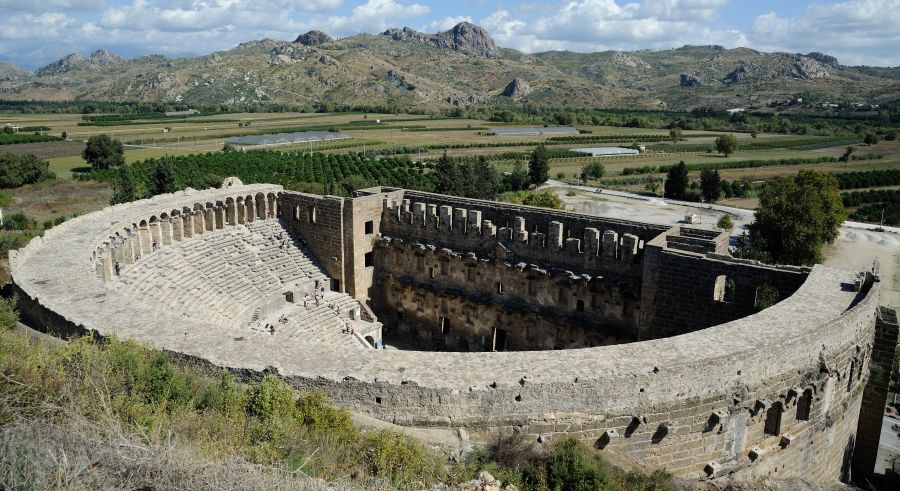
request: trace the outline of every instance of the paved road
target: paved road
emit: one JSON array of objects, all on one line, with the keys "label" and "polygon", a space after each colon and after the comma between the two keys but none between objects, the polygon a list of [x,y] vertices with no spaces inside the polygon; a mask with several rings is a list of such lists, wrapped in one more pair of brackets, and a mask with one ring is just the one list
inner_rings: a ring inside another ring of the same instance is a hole
[{"label": "paved road", "polygon": [[891,454],[896,455],[900,455],[900,437],[896,431],[892,430],[892,426],[896,425],[900,426],[900,420],[885,416],[883,420],[880,439],[880,443],[875,470],[880,473],[883,473],[885,469],[890,465],[886,460]]}]

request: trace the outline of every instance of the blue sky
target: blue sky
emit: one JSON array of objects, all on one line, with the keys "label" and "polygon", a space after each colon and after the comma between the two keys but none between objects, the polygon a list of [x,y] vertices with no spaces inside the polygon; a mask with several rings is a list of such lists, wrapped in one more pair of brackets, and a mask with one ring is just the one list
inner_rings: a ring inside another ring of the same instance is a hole
[{"label": "blue sky", "polygon": [[743,46],[765,51],[809,52],[820,51],[837,56],[842,63],[900,67],[900,0],[753,0],[459,0],[453,1],[403,0],[0,0],[0,59],[32,69],[72,52],[88,53],[101,47],[127,57],[149,54],[179,55],[208,53],[228,49],[241,42],[267,37],[288,40],[309,29],[320,29],[338,38],[362,32],[377,33],[388,27],[408,26],[432,33],[464,20],[486,27],[500,46],[532,52],[554,49],[580,51],[666,49],[688,44],[719,44],[731,48]]}]

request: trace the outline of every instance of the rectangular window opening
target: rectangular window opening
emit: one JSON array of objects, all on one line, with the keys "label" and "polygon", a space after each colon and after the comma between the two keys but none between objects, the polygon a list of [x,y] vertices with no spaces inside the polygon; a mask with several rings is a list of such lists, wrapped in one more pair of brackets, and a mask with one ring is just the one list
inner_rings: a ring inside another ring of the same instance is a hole
[{"label": "rectangular window opening", "polygon": [[370,252],[364,254],[364,266],[367,267],[373,267],[374,264],[373,257],[374,252],[370,251]]},{"label": "rectangular window opening", "polygon": [[810,415],[812,402],[812,392],[809,388],[803,392],[803,393],[798,399],[797,405],[796,420],[799,421],[807,421],[810,419]]},{"label": "rectangular window opening", "polygon": [[735,281],[728,279],[726,275],[720,275],[716,277],[714,287],[713,300],[725,303],[730,303],[734,302],[736,289]]},{"label": "rectangular window opening", "polygon": [[502,282],[497,282],[496,285],[496,289],[498,294],[502,294],[503,292],[503,286]]},{"label": "rectangular window opening", "polygon": [[450,323],[448,318],[444,317],[440,317],[440,324],[441,332],[443,336],[447,336],[449,334],[450,330]]},{"label": "rectangular window opening", "polygon": [[365,234],[369,235],[374,233],[374,222],[371,220],[365,222]]},{"label": "rectangular window opening", "polygon": [[780,434],[781,426],[781,422],[782,408],[780,403],[774,403],[766,412],[766,416],[764,430],[764,434],[769,435],[776,436]]}]

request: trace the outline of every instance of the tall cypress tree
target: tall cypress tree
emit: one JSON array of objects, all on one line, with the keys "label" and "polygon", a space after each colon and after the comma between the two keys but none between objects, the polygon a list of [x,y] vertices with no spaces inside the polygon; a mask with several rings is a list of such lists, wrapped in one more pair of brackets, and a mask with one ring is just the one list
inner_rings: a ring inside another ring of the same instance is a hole
[{"label": "tall cypress tree", "polygon": [[532,182],[535,186],[539,186],[546,182],[549,178],[549,172],[550,168],[549,159],[545,144],[541,144],[532,152],[529,164],[529,174]]},{"label": "tall cypress tree", "polygon": [[685,198],[688,185],[688,172],[684,161],[680,161],[669,169],[665,183],[664,190],[664,198],[680,200]]}]

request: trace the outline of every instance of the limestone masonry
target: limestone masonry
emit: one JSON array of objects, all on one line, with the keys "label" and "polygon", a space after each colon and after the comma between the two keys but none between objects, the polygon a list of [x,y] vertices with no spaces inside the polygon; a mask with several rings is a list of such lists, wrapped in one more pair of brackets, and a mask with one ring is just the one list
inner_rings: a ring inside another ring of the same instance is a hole
[{"label": "limestone masonry", "polygon": [[189,362],[227,368],[246,380],[275,372],[295,387],[323,389],[340,405],[399,425],[464,428],[477,439],[519,433],[545,442],[569,434],[599,448],[614,462],[704,479],[730,474],[735,478],[798,477],[817,482],[841,481],[874,468],[881,416],[897,333],[895,312],[878,306],[879,271],[851,272],[818,265],[812,268],[772,266],[730,257],[727,234],[683,226],[672,227],[390,188],[367,188],[348,198],[291,192],[274,185],[245,185],[230,179],[222,189],[190,190],[112,207],[67,221],[9,256],[23,319],[58,335],[115,336],[149,343]]}]

